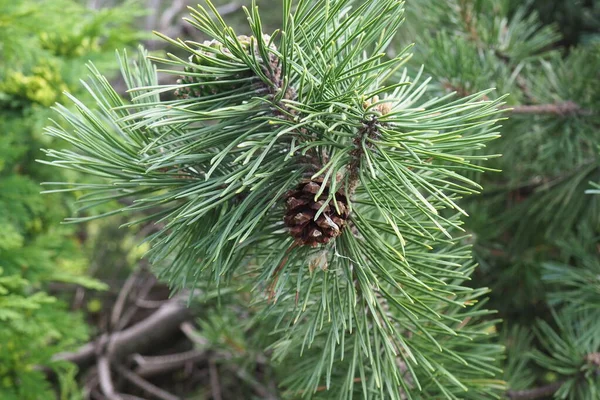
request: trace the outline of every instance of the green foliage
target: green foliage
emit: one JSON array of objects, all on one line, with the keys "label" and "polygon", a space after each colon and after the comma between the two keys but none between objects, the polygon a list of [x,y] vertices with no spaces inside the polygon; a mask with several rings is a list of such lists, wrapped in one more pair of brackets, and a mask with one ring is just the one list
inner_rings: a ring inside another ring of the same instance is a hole
[{"label": "green foliage", "polygon": [[554,398],[571,400],[582,399],[593,399],[599,397],[598,389],[600,385],[600,378],[597,372],[600,362],[600,355],[597,351],[600,346],[600,338],[597,333],[600,328],[597,312],[587,313],[589,312],[579,313],[563,312],[555,317],[556,329],[552,328],[546,321],[539,321],[535,329],[537,337],[541,344],[540,348],[533,351],[532,359],[544,368],[556,373],[564,382],[556,393]]},{"label": "green foliage", "polygon": [[[0,322],[3,326],[0,330],[0,393],[3,399],[37,399],[54,397],[54,390],[46,379],[44,372],[38,368],[42,365],[48,366],[62,376],[67,376],[75,367],[62,362],[52,362],[52,355],[70,348],[87,338],[87,328],[78,314],[68,312],[67,307],[55,298],[41,291],[32,292],[32,284],[18,275],[5,275],[0,268]],[[62,396],[69,396],[64,390]]]},{"label": "green foliage", "polygon": [[[470,176],[485,188],[481,195],[473,197],[460,204],[470,213],[467,229],[474,234],[475,256],[482,266],[473,286],[488,285],[492,287],[492,303],[507,321],[504,338],[507,348],[506,375],[512,389],[526,389],[537,384],[565,382],[555,394],[555,398],[590,399],[598,397],[599,384],[597,377],[600,365],[587,359],[600,351],[597,339],[600,299],[597,286],[598,266],[598,239],[600,235],[600,204],[594,188],[600,177],[600,159],[598,151],[600,118],[600,99],[597,88],[600,48],[595,41],[583,38],[579,46],[565,50],[557,24],[544,25],[541,18],[547,18],[549,7],[566,12],[559,19],[561,31],[588,29],[582,26],[567,27],[563,23],[572,15],[592,17],[596,6],[579,2],[533,2],[470,0],[456,0],[446,2],[424,1],[409,7],[410,34],[418,31],[424,48],[417,50],[413,69],[425,63],[425,72],[432,74],[431,97],[453,92],[466,97],[493,84],[500,91],[487,94],[491,99],[509,90],[511,94],[507,101],[513,109],[501,130],[502,138],[489,144],[488,151],[504,155],[489,163],[503,173]],[[576,45],[572,35],[565,42]]]},{"label": "green foliage", "polygon": [[514,325],[509,328],[505,328],[501,336],[502,342],[506,344],[506,362],[504,366],[504,378],[507,382],[509,387],[513,389],[526,389],[532,386],[536,380],[535,370],[532,366],[531,359],[528,355],[531,351],[533,338],[533,333],[527,329],[517,325]]},{"label": "green foliage", "polygon": [[[593,0],[575,0],[571,1],[553,0],[531,0],[527,4],[530,9],[536,9],[545,23],[558,23],[561,32],[563,37],[562,43],[569,46],[574,46],[580,43],[588,43],[600,40],[599,32],[600,24],[600,2]],[[514,0],[514,4],[522,1]]]},{"label": "green foliage", "polygon": [[[461,222],[459,199],[482,188],[464,175],[486,170],[480,164],[490,156],[480,150],[499,135],[494,131],[503,97],[491,100],[488,90],[456,100],[446,96],[425,99],[429,82],[405,71],[393,78],[409,58],[408,48],[387,59],[386,53],[402,20],[403,4],[395,0],[356,2],[345,0],[285,1],[282,29],[265,36],[256,6],[246,10],[252,37],[240,37],[216,14],[212,4],[192,10],[189,23],[214,41],[202,43],[164,38],[190,57],[153,58],[171,74],[185,75],[177,84],[158,85],[155,66],[142,50],[136,63],[120,55],[122,73],[132,98],[123,101],[94,65],[86,87],[95,100],[86,103],[69,94],[77,113],[58,105],[61,121],[46,129],[50,136],[70,143],[77,151],[47,149],[48,164],[105,178],[98,184],[56,182],[60,191],[82,191],[80,213],[126,196],[134,202],[103,214],[132,213],[130,225],[146,221],[161,222],[162,228],[149,238],[151,261],[175,289],[202,287],[252,287],[252,306],[258,308],[257,318],[276,361],[287,376],[281,382],[286,397],[341,398],[497,398],[503,386],[496,360],[501,348],[490,342],[495,323],[481,301],[488,289],[472,289],[465,285],[475,268]],[[304,179],[323,179],[315,201],[329,185],[330,189],[315,211],[315,219],[329,207],[341,207],[332,197],[341,190],[351,210],[348,226],[330,244],[311,247],[293,239],[284,225],[286,194]],[[95,218],[84,214],[69,220],[83,222]],[[177,92],[175,100],[160,96]]]},{"label": "green foliage", "polygon": [[113,46],[124,44],[135,36],[126,24],[131,17],[116,10],[93,13],[73,1],[15,1],[0,0],[0,223],[2,228],[0,238],[0,399],[54,399],[56,391],[47,381],[40,365],[48,366],[58,372],[63,399],[78,392],[74,382],[75,367],[51,361],[52,354],[72,348],[87,338],[87,327],[80,315],[71,312],[63,301],[47,293],[50,282],[69,282],[93,289],[105,289],[104,285],[86,276],[88,262],[74,227],[60,226],[60,222],[70,211],[72,195],[41,196],[39,182],[48,178],[71,179],[68,175],[44,170],[34,160],[39,154],[39,146],[55,146],[40,130],[50,114],[47,107],[64,98],[62,91],[73,89],[81,73],[82,60],[93,59],[104,65],[113,52]]}]

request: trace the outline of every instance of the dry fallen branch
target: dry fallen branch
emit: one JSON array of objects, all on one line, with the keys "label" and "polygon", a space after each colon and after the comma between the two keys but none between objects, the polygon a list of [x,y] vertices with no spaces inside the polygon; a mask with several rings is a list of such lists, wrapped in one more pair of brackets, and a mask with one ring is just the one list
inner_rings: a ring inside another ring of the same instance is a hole
[{"label": "dry fallen branch", "polygon": [[75,352],[69,353],[60,353],[54,356],[54,360],[63,360],[72,362],[83,368],[93,364],[96,357],[96,351],[98,344],[107,343],[107,354],[113,359],[117,360],[131,354],[143,352],[152,348],[155,344],[164,340],[177,332],[182,323],[192,318],[192,313],[186,306],[183,295],[168,301],[149,317],[126,329],[109,335],[105,334],[95,341],[85,345]]},{"label": "dry fallen branch", "polygon": [[127,380],[133,384],[146,392],[156,398],[163,400],[181,400],[180,398],[158,387],[142,378],[136,374],[121,366],[116,366],[117,371]]},{"label": "dry fallen branch", "polygon": [[106,356],[102,356],[98,358],[97,364],[97,368],[99,380],[99,385],[102,392],[104,396],[111,400],[124,400],[116,393],[112,379],[110,367],[110,362]]},{"label": "dry fallen branch", "polygon": [[110,319],[110,328],[116,328],[120,320],[128,298],[135,285],[138,281],[142,272],[138,269],[131,274],[129,276],[125,283],[120,291],[115,304],[113,307]]},{"label": "dry fallen branch", "polygon": [[144,356],[137,354],[132,357],[137,366],[134,370],[136,374],[142,377],[147,377],[161,374],[175,370],[183,367],[189,363],[193,363],[206,358],[206,352],[203,350],[191,350],[186,352],[166,355],[162,356]]}]

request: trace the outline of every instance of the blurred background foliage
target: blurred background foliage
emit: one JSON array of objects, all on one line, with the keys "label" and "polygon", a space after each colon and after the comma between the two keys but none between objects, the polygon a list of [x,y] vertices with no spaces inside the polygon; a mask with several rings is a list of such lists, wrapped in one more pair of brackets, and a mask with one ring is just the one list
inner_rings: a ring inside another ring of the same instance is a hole
[{"label": "blurred background foliage", "polygon": [[[505,378],[513,390],[560,383],[555,391],[560,398],[593,399],[599,385],[594,362],[585,357],[600,351],[598,339],[589,332],[600,332],[600,292],[597,281],[600,271],[600,157],[600,90],[600,1],[594,0],[498,0],[407,0],[406,21],[398,37],[397,48],[416,42],[409,68],[416,73],[424,64],[424,75],[432,77],[430,97],[453,92],[462,97],[493,86],[492,98],[510,92],[508,118],[501,129],[502,139],[492,143],[489,152],[504,155],[487,164],[500,171],[474,176],[485,190],[464,204],[471,217],[467,221],[475,256],[480,266],[472,287],[491,286],[491,307],[498,309],[505,323],[497,327],[507,348]],[[52,112],[49,107],[64,100],[64,90],[85,97],[80,81],[87,73],[85,63],[90,59],[108,78],[116,70],[114,51],[143,41],[152,51],[164,51],[163,43],[149,36],[151,29],[176,37],[204,40],[181,21],[187,1],[40,0],[0,1],[0,263],[0,399],[89,398],[91,381],[76,381],[76,369],[71,363],[51,360],[55,353],[72,349],[110,328],[110,319],[126,281],[145,267],[139,260],[145,249],[137,246],[154,228],[145,224],[134,230],[118,229],[124,221],[118,216],[74,226],[59,223],[76,210],[74,193],[40,195],[41,181],[75,181],[71,172],[56,176],[56,169],[37,164],[41,149],[57,146],[41,132]],[[203,357],[190,372],[183,368],[159,376],[152,382],[188,398],[201,399],[215,398],[214,379],[221,379],[219,397],[236,398],[252,392],[255,398],[272,398],[289,365],[272,368],[263,350],[268,334],[255,325],[248,291],[225,296],[219,304],[211,297],[187,335],[153,352],[162,355],[175,351],[202,351]],[[245,15],[239,7],[250,2],[213,1],[240,35],[248,32]],[[279,2],[258,0],[266,32],[279,27],[281,9]],[[59,385],[54,385],[40,365],[54,368]],[[165,298],[165,288],[159,285],[152,288]],[[275,357],[281,349],[268,349]]]},{"label": "blurred background foliage", "polygon": [[[58,352],[74,348],[85,341],[94,328],[88,326],[81,312],[70,309],[67,299],[57,288],[67,285],[94,290],[105,290],[107,286],[89,275],[91,260],[104,263],[111,258],[97,258],[98,247],[94,237],[101,227],[61,225],[61,221],[73,212],[74,195],[70,194],[47,196],[40,194],[40,183],[49,180],[73,180],[67,173],[60,177],[35,161],[42,156],[39,148],[56,146],[41,132],[52,112],[48,107],[64,99],[64,90],[83,95],[79,81],[85,74],[85,62],[91,60],[101,65],[107,73],[115,69],[114,50],[134,43],[142,38],[133,22],[141,14],[133,3],[125,3],[119,7],[94,11],[74,0],[30,1],[16,1],[0,0],[0,227],[0,361],[0,398],[9,400],[48,399],[55,397],[55,391],[38,365],[46,365],[58,371],[62,398],[70,398],[80,391],[74,380],[74,366],[64,362],[51,362],[51,357]],[[119,242],[112,242],[108,247],[119,246]]]}]

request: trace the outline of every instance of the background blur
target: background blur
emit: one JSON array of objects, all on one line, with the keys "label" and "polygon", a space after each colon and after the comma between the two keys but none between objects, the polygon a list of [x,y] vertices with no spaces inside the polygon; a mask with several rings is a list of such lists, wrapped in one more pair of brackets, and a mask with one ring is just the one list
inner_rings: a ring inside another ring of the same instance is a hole
[{"label": "background blur", "polygon": [[[460,97],[493,87],[490,97],[511,93],[502,136],[487,152],[505,155],[487,164],[501,171],[471,176],[486,189],[463,205],[471,215],[466,224],[480,269],[472,286],[490,286],[490,307],[498,310],[506,323],[497,329],[508,350],[505,378],[512,389],[556,381],[556,373],[518,355],[541,346],[532,329],[534,319],[568,321],[568,316],[554,316],[549,307],[565,300],[564,282],[600,272],[600,196],[596,195],[600,178],[600,116],[600,1],[592,0],[451,0],[407,0],[406,20],[397,40],[397,49],[415,42],[414,56],[407,65],[411,77],[424,65],[423,75],[431,78],[429,97],[455,92]],[[141,257],[146,249],[139,243],[156,229],[150,224],[119,228],[126,220],[118,215],[77,225],[60,224],[76,211],[76,191],[41,195],[41,182],[75,182],[73,172],[61,173],[35,161],[43,157],[40,149],[61,146],[42,134],[55,102],[66,103],[65,90],[90,104],[93,100],[79,81],[87,76],[86,62],[91,61],[119,88],[125,88],[117,77],[116,49],[128,48],[132,55],[140,41],[155,55],[170,50],[150,32],[200,41],[206,39],[181,19],[192,1],[38,0],[0,0],[0,399],[101,398],[102,368],[74,359],[80,370],[55,354],[74,350],[101,334],[123,330],[152,315],[168,298],[168,289],[156,279]],[[140,398],[238,399],[250,393],[257,398],[278,398],[277,385],[286,372],[273,369],[262,355],[253,326],[237,327],[253,310],[244,308],[247,293],[240,293],[220,306],[208,299],[192,321],[185,316],[182,329],[142,355],[133,353],[126,363],[136,375],[121,374],[115,383],[121,392]],[[241,6],[250,2],[216,0],[215,5],[239,34],[249,33]],[[266,32],[278,28],[281,10],[278,1],[258,0]],[[566,295],[585,300],[589,286],[573,283],[579,290]],[[164,82],[177,78],[160,75]]]}]

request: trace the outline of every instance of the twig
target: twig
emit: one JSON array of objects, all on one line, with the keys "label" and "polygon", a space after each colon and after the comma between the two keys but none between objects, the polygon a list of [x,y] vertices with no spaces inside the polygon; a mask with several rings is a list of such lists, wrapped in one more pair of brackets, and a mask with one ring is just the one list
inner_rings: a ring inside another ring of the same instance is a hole
[{"label": "twig", "polygon": [[185,352],[160,356],[143,356],[139,354],[134,355],[133,359],[138,366],[134,371],[138,375],[142,377],[147,377],[161,374],[172,371],[185,366],[186,364],[195,363],[206,358],[206,351],[202,350],[191,350]]},{"label": "twig", "polygon": [[145,26],[146,31],[152,31],[156,26],[157,17],[160,12],[162,1],[160,0],[148,0],[147,5],[146,4],[147,9],[152,10],[152,12],[148,13],[146,17],[146,21]]},{"label": "twig", "polygon": [[130,293],[140,276],[140,270],[137,270],[129,276],[125,283],[120,291],[114,306],[112,310],[110,321],[110,328],[116,328],[121,317],[123,309],[125,305]]},{"label": "twig", "polygon": [[348,192],[353,193],[358,185],[359,183],[359,171],[362,159],[366,150],[369,150],[374,146],[366,141],[368,139],[376,139],[379,135],[379,128],[377,119],[374,116],[371,120],[363,121],[363,128],[358,133],[353,142],[355,148],[350,153],[351,159],[348,165],[349,177],[349,185]]},{"label": "twig", "polygon": [[[117,325],[117,330],[121,330],[127,326],[130,322],[133,317],[138,313],[139,308],[137,304],[137,299],[142,300],[149,294],[152,289],[156,284],[156,279],[153,275],[149,275],[147,281],[135,296],[136,300],[133,306],[128,309],[126,313],[122,316]],[[166,303],[168,301],[163,301],[161,305]]]},{"label": "twig", "polygon": [[186,7],[186,2],[183,0],[176,0],[172,2],[171,6],[163,11],[161,17],[159,21],[158,28],[154,27],[152,28],[163,32],[170,28],[173,19]]},{"label": "twig", "polygon": [[565,382],[559,381],[551,384],[535,388],[524,390],[509,390],[507,393],[507,397],[512,400],[531,400],[538,399],[553,395],[562,385]]},{"label": "twig", "polygon": [[460,13],[464,23],[466,30],[469,35],[469,39],[477,43],[480,43],[479,35],[477,31],[476,22],[474,19],[472,10],[467,7],[468,1],[462,0],[460,2]]},{"label": "twig", "polygon": [[550,114],[562,116],[573,115],[589,116],[594,114],[591,110],[582,109],[579,105],[572,101],[563,102],[552,104],[530,105],[520,105],[512,107],[501,107],[511,111],[514,114]]},{"label": "twig", "polygon": [[[154,314],[125,330],[104,336],[104,340],[108,340],[109,344],[109,354],[121,358],[129,354],[142,352],[146,349],[152,348],[156,343],[166,339],[177,331],[182,323],[192,318],[192,312],[185,306],[184,299],[188,297],[184,295],[183,296],[174,298],[158,309]],[[71,353],[59,353],[54,356],[52,360],[63,360],[72,362],[76,364],[81,368],[92,364],[96,358],[96,348],[98,340],[85,345],[75,352]]]},{"label": "twig", "polygon": [[122,374],[124,378],[145,391],[150,394],[162,400],[180,400],[180,398],[158,387],[125,368],[121,366],[116,366],[117,371]]},{"label": "twig", "polygon": [[209,361],[209,366],[210,384],[212,396],[213,400],[222,400],[221,391],[218,372],[215,362],[212,357]]},{"label": "twig", "polygon": [[191,322],[188,321],[181,323],[180,328],[181,330],[189,340],[198,345],[204,348],[208,344],[208,340],[198,334]]},{"label": "twig", "polygon": [[109,400],[124,400],[117,394],[116,394],[112,380],[109,361],[106,356],[100,356],[97,362],[97,368],[99,381],[99,385],[102,392]]},{"label": "twig", "polygon": [[165,304],[166,300],[146,300],[142,298],[139,298],[135,299],[135,304],[138,308],[151,309],[155,309]]}]

